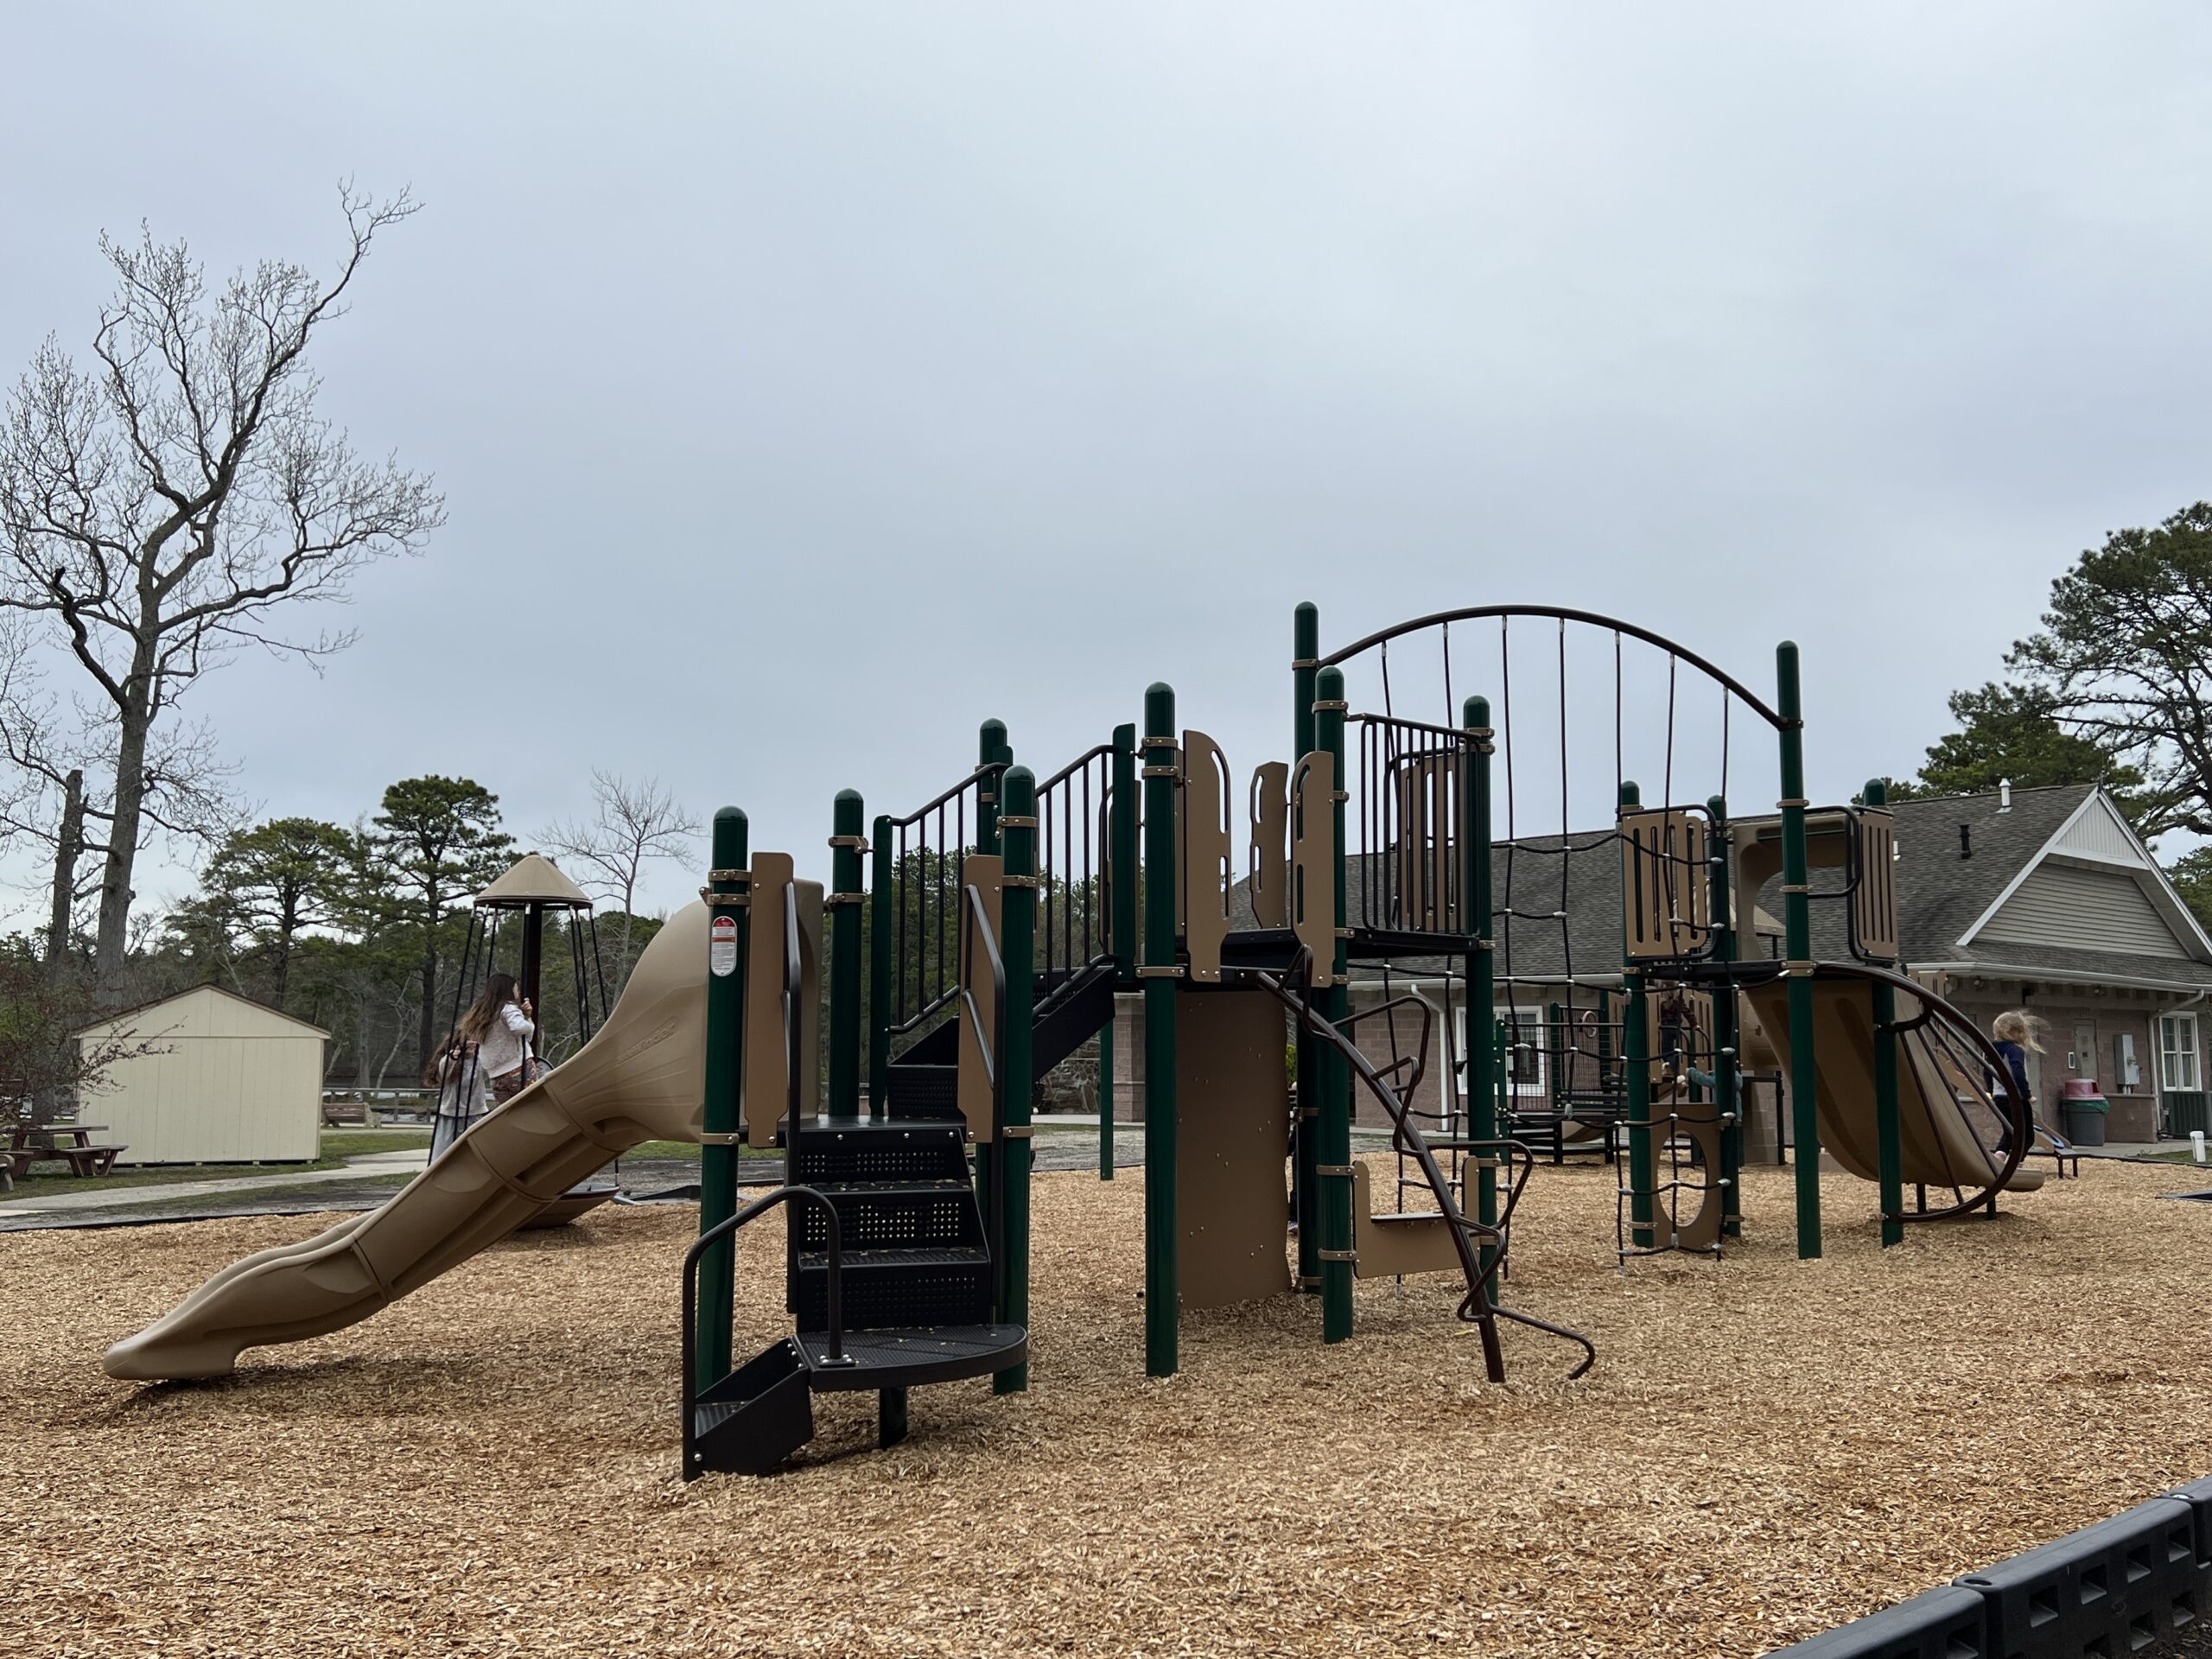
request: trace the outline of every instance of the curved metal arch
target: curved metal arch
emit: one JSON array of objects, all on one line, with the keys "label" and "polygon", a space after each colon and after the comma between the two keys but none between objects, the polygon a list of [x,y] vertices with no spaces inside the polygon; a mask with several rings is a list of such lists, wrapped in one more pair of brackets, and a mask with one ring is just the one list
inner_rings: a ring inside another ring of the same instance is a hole
[{"label": "curved metal arch", "polygon": [[1725,688],[1778,732],[1793,724],[1738,679],[1697,653],[1639,625],[1592,612],[1572,608],[1531,605],[1494,605],[1466,607],[1415,618],[1370,635],[1317,660],[1315,667],[1339,666],[1367,650],[1422,629],[1464,620],[1530,617],[1585,624],[1643,641],[1696,668]]}]

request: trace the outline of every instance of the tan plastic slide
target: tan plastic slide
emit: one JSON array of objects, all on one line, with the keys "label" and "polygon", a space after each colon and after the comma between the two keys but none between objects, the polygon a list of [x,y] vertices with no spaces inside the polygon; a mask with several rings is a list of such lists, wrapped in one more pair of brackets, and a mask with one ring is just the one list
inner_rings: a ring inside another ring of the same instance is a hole
[{"label": "tan plastic slide", "polygon": [[695,903],[675,914],[645,950],[607,1025],[574,1057],[474,1125],[428,1169],[379,1209],[301,1243],[257,1252],[223,1270],[162,1319],[108,1349],[102,1363],[109,1376],[136,1380],[194,1378],[228,1374],[244,1348],[317,1337],[357,1322],[505,1237],[625,1150],[652,1139],[698,1141],[702,1135],[707,911]]},{"label": "tan plastic slide", "polygon": [[[1818,1120],[1822,1147],[1848,1173],[1872,1182],[1880,1179],[1874,1099],[1872,997],[1869,984],[1861,981],[1818,979],[1814,982]],[[1987,1185],[2001,1165],[1973,1133],[1956,1103],[1961,1096],[1979,1094],[1979,1080],[1947,1077],[1923,1045],[1901,1040],[1898,1084],[1902,1179],[1909,1184],[1972,1189]],[[1745,993],[1787,1075],[1790,1052],[1785,979]],[[2034,1191],[2044,1183],[2042,1173],[2021,1168],[2005,1184],[2010,1192]]]}]

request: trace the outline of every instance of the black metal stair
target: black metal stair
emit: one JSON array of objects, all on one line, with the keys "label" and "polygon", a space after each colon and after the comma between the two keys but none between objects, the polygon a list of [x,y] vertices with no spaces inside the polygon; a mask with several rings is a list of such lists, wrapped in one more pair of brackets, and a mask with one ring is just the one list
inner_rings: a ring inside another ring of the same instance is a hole
[{"label": "black metal stair", "polygon": [[[1104,1027],[1112,1020],[1118,969],[1110,959],[1091,963],[1071,971],[1037,975],[1033,983],[1031,1081],[1040,1079]],[[911,1120],[950,1120],[960,1116],[957,1092],[958,1025],[949,1020],[925,1034],[895,1058],[887,1076],[886,1099],[893,1118]]]},{"label": "black metal stair", "polygon": [[[789,1163],[788,1293],[798,1330],[688,1402],[686,1478],[713,1470],[769,1473],[812,1436],[811,1393],[878,1391],[880,1443],[889,1446],[905,1436],[907,1388],[1003,1371],[1027,1359],[1027,1331],[992,1319],[995,1284],[992,1252],[969,1168],[963,1126],[956,1121],[891,1120],[850,1122],[804,1122],[798,1130]],[[830,1313],[833,1248],[842,1319]]]}]

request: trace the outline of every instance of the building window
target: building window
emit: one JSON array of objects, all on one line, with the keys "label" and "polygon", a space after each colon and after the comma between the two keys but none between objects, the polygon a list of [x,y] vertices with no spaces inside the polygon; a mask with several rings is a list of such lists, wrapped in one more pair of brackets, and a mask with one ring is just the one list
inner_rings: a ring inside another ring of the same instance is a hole
[{"label": "building window", "polygon": [[2197,1040],[2197,1023],[2195,1013],[2164,1014],[2159,1020],[2161,1085],[2164,1091],[2195,1092],[2201,1089]]}]

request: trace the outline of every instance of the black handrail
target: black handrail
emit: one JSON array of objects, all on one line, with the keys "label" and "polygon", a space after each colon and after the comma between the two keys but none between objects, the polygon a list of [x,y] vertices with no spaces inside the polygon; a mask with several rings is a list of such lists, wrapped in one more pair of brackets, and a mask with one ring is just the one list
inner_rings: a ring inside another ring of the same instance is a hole
[{"label": "black handrail", "polygon": [[[1007,1021],[1007,989],[1006,970],[978,888],[971,885],[963,889],[969,925],[963,933],[961,982],[957,991],[975,1034],[992,1097],[988,1141],[1003,1149],[1004,1088],[1003,1045],[1006,1041]],[[969,988],[969,951],[980,938],[992,978],[994,1025],[987,1040],[980,1011]],[[1004,1199],[1003,1158],[995,1164],[989,1195],[990,1242],[994,1269],[1003,1260]]]},{"label": "black handrail", "polygon": [[823,1368],[845,1368],[857,1363],[844,1352],[842,1303],[842,1236],[839,1217],[829,1198],[814,1188],[788,1184],[741,1207],[730,1217],[702,1232],[687,1251],[682,1269],[682,1401],[684,1467],[687,1476],[696,1467],[696,1404],[697,1273],[707,1249],[773,1207],[799,1199],[819,1205],[827,1218],[827,1354],[810,1363]]},{"label": "black handrail", "polygon": [[[957,898],[948,911],[938,886],[949,864],[957,890],[963,885],[970,830],[980,830],[984,791],[995,790],[1007,765],[988,761],[909,814],[888,818],[896,908],[892,920],[895,947],[892,961],[890,1006],[874,1014],[888,1035],[898,1036],[923,1029],[955,1001],[957,989],[948,969],[947,919],[958,930]],[[915,951],[910,963],[908,948],[910,909]],[[967,797],[972,791],[976,797],[972,823]]]}]

